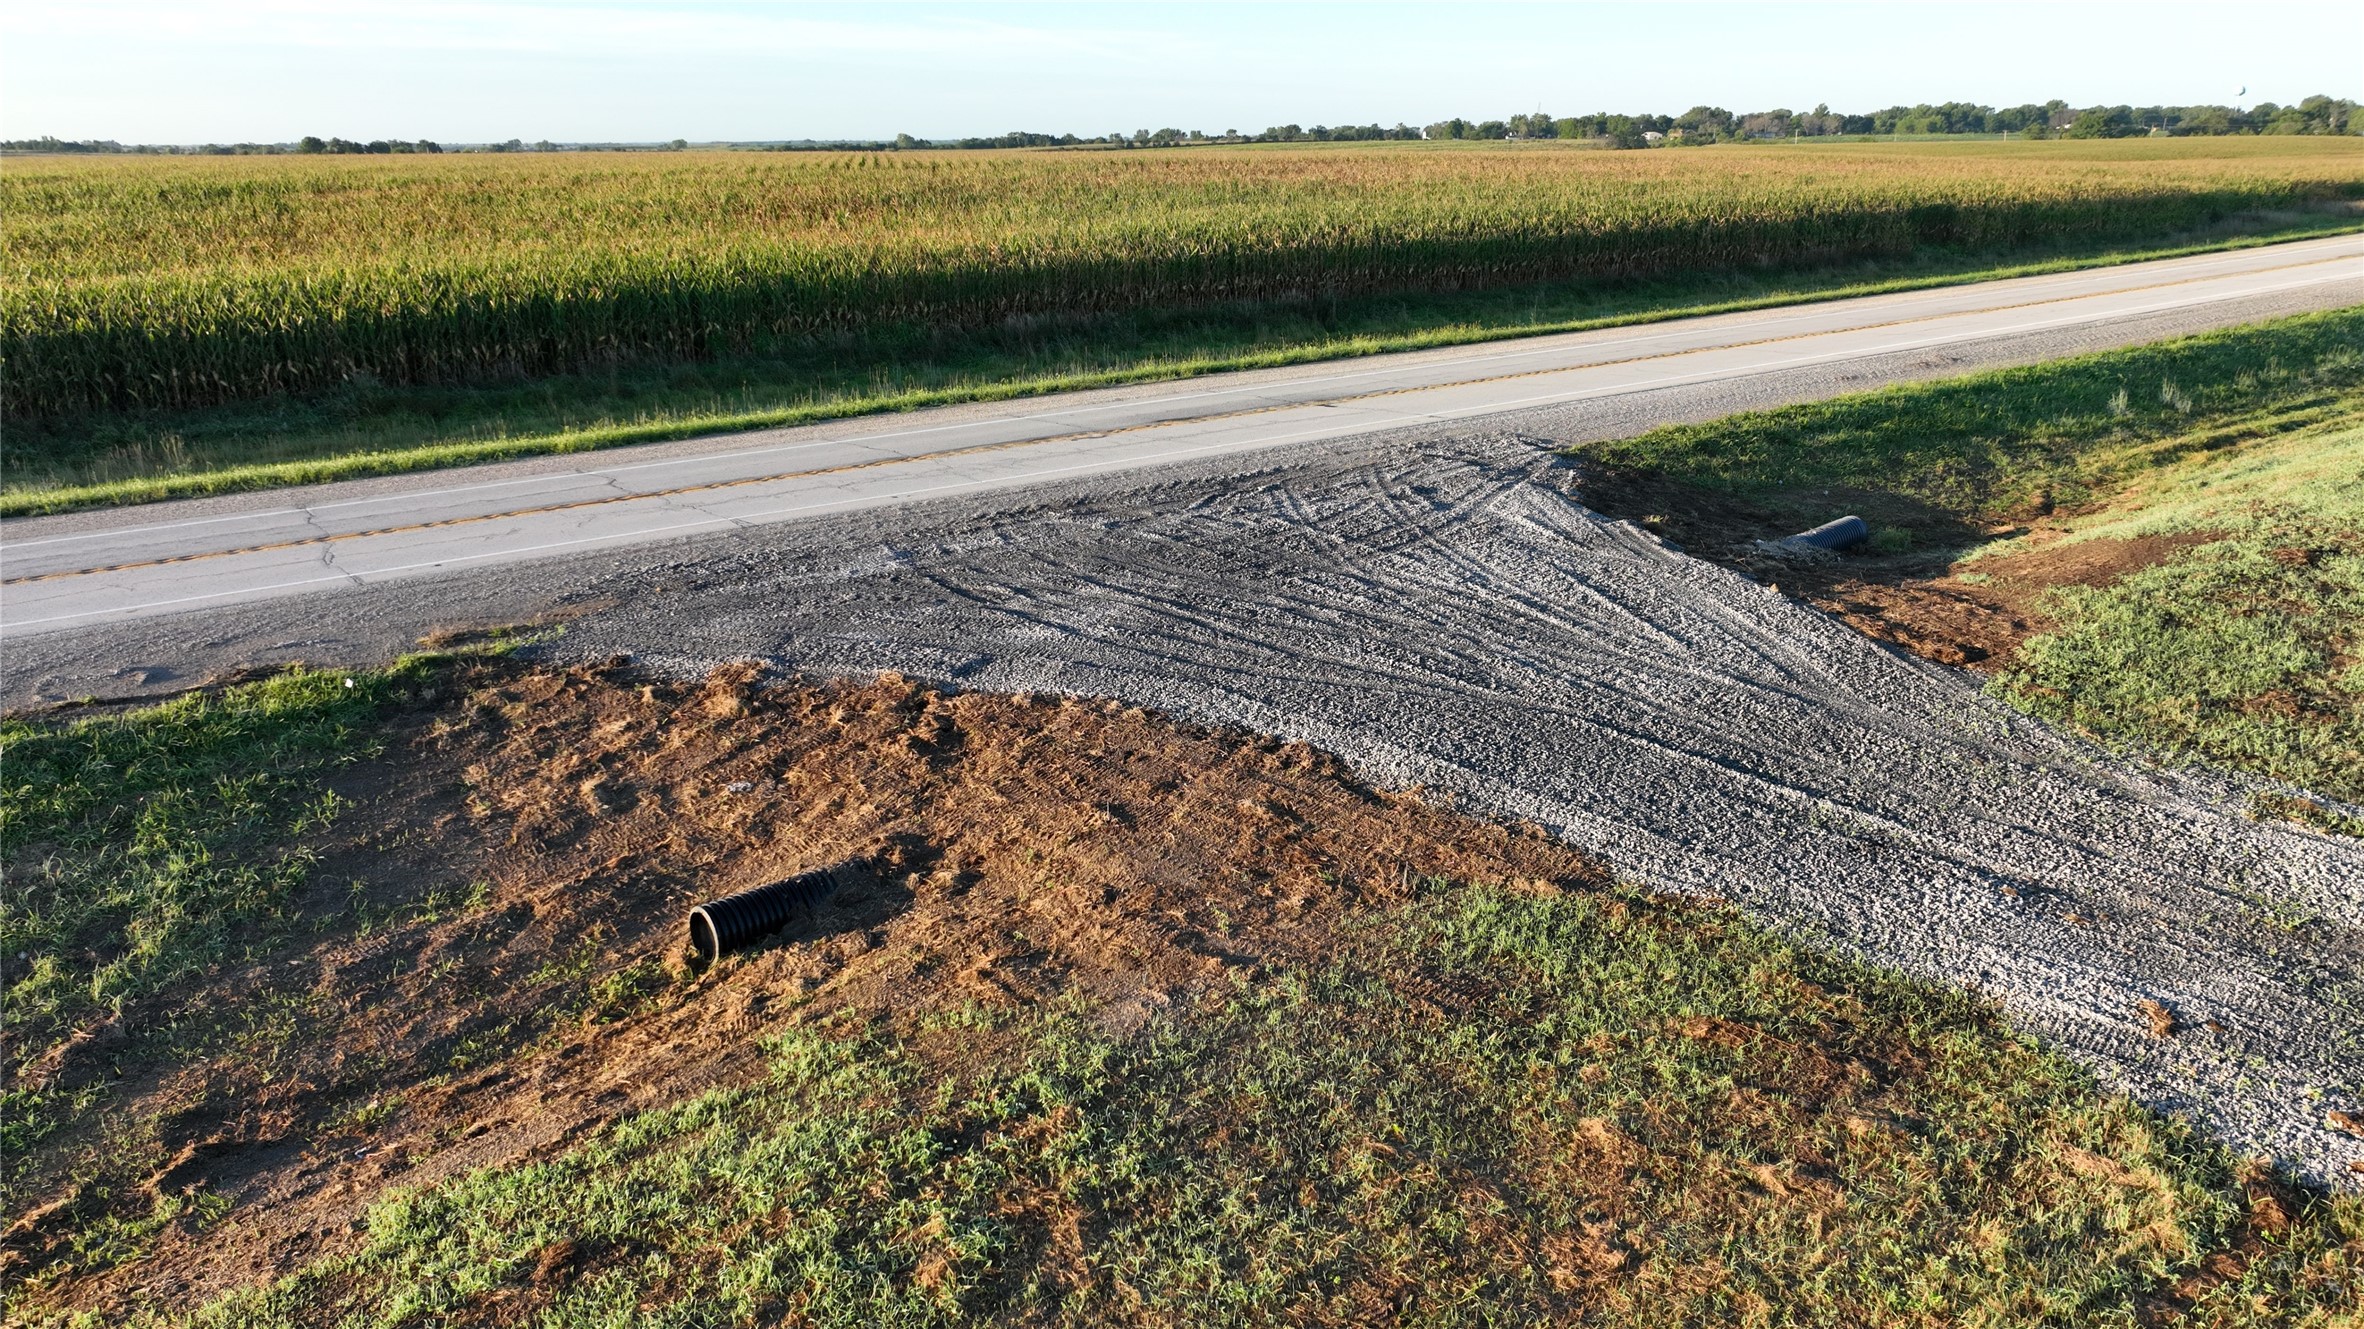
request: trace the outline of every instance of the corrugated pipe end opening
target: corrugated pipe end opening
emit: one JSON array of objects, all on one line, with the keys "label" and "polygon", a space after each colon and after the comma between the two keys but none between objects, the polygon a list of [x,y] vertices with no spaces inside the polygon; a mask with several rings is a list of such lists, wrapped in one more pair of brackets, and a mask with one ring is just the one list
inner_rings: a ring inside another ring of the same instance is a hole
[{"label": "corrugated pipe end opening", "polygon": [[689,919],[690,947],[694,967],[704,969],[719,959],[722,952],[721,940],[713,920],[703,905],[692,909]]}]

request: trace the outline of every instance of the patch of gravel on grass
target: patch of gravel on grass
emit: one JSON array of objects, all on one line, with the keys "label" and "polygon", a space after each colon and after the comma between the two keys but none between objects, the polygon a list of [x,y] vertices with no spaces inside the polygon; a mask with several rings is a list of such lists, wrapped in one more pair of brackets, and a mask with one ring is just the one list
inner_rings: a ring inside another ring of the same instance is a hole
[{"label": "patch of gravel on grass", "polygon": [[[962,688],[1112,697],[1321,745],[1382,786],[1424,786],[1470,811],[1536,821],[1651,887],[1726,897],[1790,933],[1907,972],[1990,993],[2018,1018],[2148,1104],[2187,1115],[2318,1184],[2358,1188],[2364,1141],[2329,1127],[2326,1114],[2364,1108],[2364,844],[2243,817],[2244,786],[2202,773],[2142,769],[2020,716],[1978,692],[1975,679],[1892,652],[1803,605],[1580,506],[1573,475],[1533,439],[1488,435],[1282,453],[1244,478],[1237,460],[1035,492],[998,512],[947,504],[755,531],[731,551],[659,567],[617,568],[591,593],[634,610],[590,617],[555,649],[579,659],[632,651],[646,664],[687,673],[753,655],[786,672],[825,675],[891,670]],[[2148,1002],[2173,1013],[2177,1032],[2158,1036]]]}]

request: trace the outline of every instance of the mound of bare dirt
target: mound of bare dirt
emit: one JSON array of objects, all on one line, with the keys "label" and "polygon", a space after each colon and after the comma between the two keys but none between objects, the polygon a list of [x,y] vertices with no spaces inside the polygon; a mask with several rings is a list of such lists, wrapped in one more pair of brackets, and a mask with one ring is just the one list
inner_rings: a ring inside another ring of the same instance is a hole
[{"label": "mound of bare dirt", "polygon": [[[2104,586],[2212,537],[2205,533],[2061,543],[2049,509],[2019,515],[2043,528],[2030,548],[1965,564],[1955,561],[1955,552],[1998,536],[2023,533],[2018,527],[1982,528],[1903,496],[1871,490],[1829,489],[1748,496],[1722,492],[1645,472],[1596,468],[1588,471],[1582,497],[1594,510],[1634,519],[1698,557],[1730,566],[1833,615],[1860,633],[1926,659],[1985,673],[2002,668],[2028,638],[2052,626],[2041,605],[2045,591],[2065,585]],[[1874,525],[1917,531],[1917,547],[1886,553],[1862,550],[1814,561],[1768,557],[1758,544],[1849,511]]]},{"label": "mound of bare dirt", "polygon": [[[603,667],[565,672],[484,664],[445,705],[407,717],[386,754],[342,781],[356,809],[322,845],[316,901],[373,921],[212,977],[124,1020],[134,1030],[185,1012],[280,1005],[294,1014],[284,1037],[187,1056],[141,1056],[137,1037],[81,1047],[52,1073],[69,1086],[119,1075],[102,1113],[44,1149],[5,1242],[9,1278],[45,1281],[50,1305],[118,1314],[133,1305],[180,1309],[358,1242],[358,1216],[380,1191],[545,1154],[615,1116],[759,1073],[766,1032],[854,1008],[897,1018],[960,1004],[1082,999],[1118,1032],[1142,1025],[1229,969],[1317,956],[1346,912],[1401,899],[1422,874],[1559,889],[1605,881],[1594,864],[1536,832],[1472,821],[1408,795],[1374,792],[1307,747],[1183,726],[1116,704],[936,693],[900,680],[766,687],[745,667],[679,685]],[[697,975],[682,964],[690,904],[858,855],[876,868],[778,939]],[[151,1213],[159,1196],[235,1198],[215,1219],[191,1202],[142,1258],[107,1266],[75,1251],[75,1237],[108,1216]],[[117,1151],[96,1173],[72,1165],[101,1147]]]},{"label": "mound of bare dirt", "polygon": [[1990,673],[2008,663],[2026,639],[2053,626],[2042,605],[2044,593],[2060,586],[2105,586],[2213,536],[2200,532],[2126,540],[2094,539],[2065,544],[2048,538],[2013,553],[1949,565],[1936,576],[1919,575],[1909,562],[1871,557],[1836,560],[1828,565],[1768,572],[1801,596],[1867,635],[1933,661]]}]

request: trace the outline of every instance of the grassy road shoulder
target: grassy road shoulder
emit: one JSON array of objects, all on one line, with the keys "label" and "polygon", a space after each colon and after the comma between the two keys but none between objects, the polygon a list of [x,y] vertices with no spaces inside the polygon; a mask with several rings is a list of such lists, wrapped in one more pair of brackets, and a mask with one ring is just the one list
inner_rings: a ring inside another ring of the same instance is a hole
[{"label": "grassy road shoulder", "polygon": [[[382,675],[291,675],[144,712],[11,727],[7,865],[54,864],[10,944],[35,954],[25,1001],[48,1002],[52,1080],[101,1086],[72,1120],[25,1145],[8,1200],[9,1317],[204,1324],[1009,1323],[1415,1323],[2329,1325],[2364,1308],[2364,1198],[2306,1195],[2094,1083],[1969,1000],[1801,950],[1719,908],[1634,893],[1549,838],[1364,789],[1318,753],[1095,704],[931,693],[901,682],[764,689],[739,672],[692,684],[483,661],[414,661]],[[683,901],[855,846],[877,854],[878,878],[771,944],[696,976],[660,965]],[[161,827],[220,879],[266,881],[232,922],[126,889]],[[252,1037],[165,1039],[194,1010]],[[94,1015],[120,1031],[106,1046],[63,1032]]]},{"label": "grassy road shoulder", "polygon": [[[2346,310],[2095,356],[1677,427],[1584,451],[1598,472],[1587,501],[1654,526],[1705,557],[1723,559],[1826,606],[1868,632],[1933,658],[1992,671],[1997,694],[2034,713],[2169,760],[2200,758],[2354,806],[2364,797],[2364,439],[2364,310]],[[1851,510],[1875,525],[1869,549],[1827,562],[1783,559],[1758,545]],[[2331,803],[2272,794],[2260,805],[2354,832],[2357,819]]]}]

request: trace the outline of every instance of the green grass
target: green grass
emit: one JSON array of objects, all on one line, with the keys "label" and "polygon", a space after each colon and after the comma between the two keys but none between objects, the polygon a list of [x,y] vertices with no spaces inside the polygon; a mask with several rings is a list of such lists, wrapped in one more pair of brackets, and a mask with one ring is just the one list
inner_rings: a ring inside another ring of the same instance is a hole
[{"label": "green grass", "polygon": [[[2029,642],[1994,684],[2000,695],[2031,712],[2169,759],[2201,758],[2356,803],[2364,797],[2364,434],[2364,309],[2347,309],[2129,350],[1666,429],[1586,451],[1600,461],[1817,521],[1838,503],[1878,513],[1890,545],[1989,559],[2054,541],[2202,532],[2212,537],[2105,588],[2059,587],[2045,602],[2060,627]],[[2041,519],[2047,531],[1989,543],[1983,533],[1997,523]],[[2336,826],[2354,818],[2319,809]]]},{"label": "green grass", "polygon": [[[2002,695],[2031,712],[2102,737],[2253,772],[2353,804],[2364,804],[2364,392],[2342,398],[2331,416],[2241,442],[2216,440],[2116,494],[2102,511],[2074,523],[2075,539],[2127,539],[2192,534],[2204,541],[2106,587],[2061,586],[2046,598],[2058,629],[2030,640],[1996,684]],[[2280,808],[2355,834],[2364,834],[2364,818],[2283,801]]]},{"label": "green grass", "polygon": [[[2128,1325],[2143,1298],[2229,1244],[2242,1211],[2235,1160],[2184,1128],[2105,1095],[2061,1059],[2012,1036],[1972,1003],[1809,955],[1722,915],[1613,895],[1540,898],[1435,882],[1414,906],[1355,925],[1331,964],[1237,982],[1133,1040],[1110,1037],[1080,1009],[995,1014],[969,1009],[895,1030],[838,1023],[772,1041],[763,1081],[626,1118],[564,1154],[381,1200],[361,1250],[215,1304],[194,1322],[222,1326],[532,1322],[540,1325],[1350,1324]],[[2326,1325],[2364,1305],[2364,1200],[2312,1201],[2287,1233],[2194,1308],[2188,1325]]]},{"label": "green grass", "polygon": [[351,674],[294,671],[216,694],[194,693],[153,708],[67,723],[0,721],[7,776],[0,786],[0,853],[9,868],[0,913],[0,953],[23,957],[7,983],[14,1067],[20,1074],[77,1027],[104,1020],[179,978],[260,953],[311,873],[310,841],[339,815],[343,803],[323,782],[330,773],[381,753],[378,719],[422,687],[433,665],[422,657],[385,671]]},{"label": "green grass", "polygon": [[[122,1073],[209,1064],[218,1075],[270,1084],[334,1016],[305,983],[283,984],[268,966],[296,946],[470,915],[483,907],[485,883],[404,875],[371,888],[325,874],[320,847],[350,840],[345,780],[390,760],[388,743],[421,709],[439,706],[472,660],[501,653],[506,638],[457,653],[409,657],[386,669],[344,673],[303,670],[84,720],[0,720],[0,955],[6,955],[7,1058],[0,1065],[0,1199],[13,1217],[45,1194],[69,1198],[62,1245],[43,1250],[35,1277],[18,1268],[0,1302],[0,1323],[57,1280],[138,1259],[167,1226],[210,1223],[230,1206],[229,1195],[162,1193],[145,1182],[171,1160],[164,1126],[119,1098]],[[512,1056],[556,1028],[637,1006],[662,967],[643,964],[599,979],[577,972],[529,978],[536,1005],[500,1026],[478,1029],[452,1050],[446,1071]]]},{"label": "green grass", "polygon": [[16,422],[0,479],[0,516],[31,515],[571,452],[933,406],[1172,379],[2052,272],[2353,230],[2350,219],[2284,217],[2148,249],[2090,247],[2032,261],[1932,251],[1834,269],[1787,273],[1712,271],[1650,282],[1544,284],[1525,288],[1266,302],[1178,312],[1140,311],[951,333],[901,327],[780,348],[766,357],[630,367],[502,384],[397,387],[360,379],[333,393],[184,411],[108,414]]},{"label": "green grass", "polygon": [[1711,490],[1755,497],[1839,487],[1895,494],[1953,519],[1985,522],[2047,504],[2067,508],[2096,501],[2175,453],[2156,449],[2158,442],[2364,384],[2364,308],[2351,308],[2032,366],[1886,389],[1660,430],[1583,449],[1589,457]]},{"label": "green grass", "polygon": [[[226,965],[250,963],[298,922],[314,859],[310,842],[344,809],[325,777],[379,752],[373,722],[420,681],[425,665],[414,661],[385,672],[348,676],[297,671],[212,696],[197,693],[134,713],[65,723],[0,721],[0,955],[9,956],[5,996],[11,1042],[0,1078],[0,1195],[13,1211],[26,1202],[19,1188],[56,1161],[43,1144],[74,1126],[108,1122],[89,1137],[91,1158],[66,1169],[103,1192],[107,1177],[155,1151],[144,1126],[111,1120],[111,1085],[104,1073],[62,1075],[46,1065],[71,1043],[94,1039],[100,1052],[132,1050],[123,1013],[178,981]],[[214,1218],[223,1199],[152,1196],[149,1204],[105,1213],[75,1228],[63,1266],[88,1267],[134,1258],[169,1222]],[[273,1011],[174,1015],[162,1038],[211,1042],[246,1040],[273,1022]]]}]

